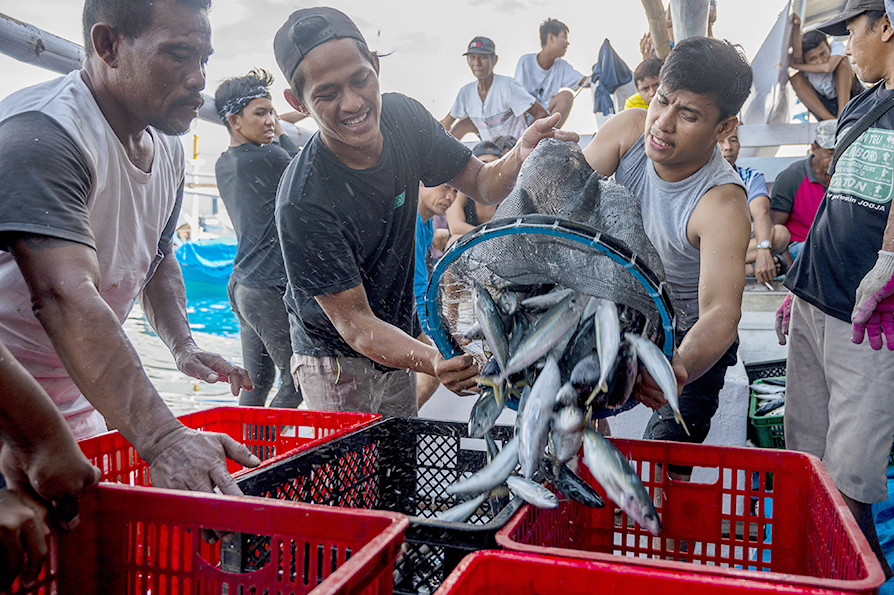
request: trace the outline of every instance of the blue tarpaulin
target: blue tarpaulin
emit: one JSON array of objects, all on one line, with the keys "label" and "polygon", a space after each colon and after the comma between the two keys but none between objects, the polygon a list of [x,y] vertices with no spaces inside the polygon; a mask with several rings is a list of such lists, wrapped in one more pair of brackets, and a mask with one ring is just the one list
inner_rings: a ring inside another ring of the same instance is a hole
[{"label": "blue tarpaulin", "polygon": [[233,262],[236,254],[237,242],[235,237],[226,237],[186,242],[177,248],[175,254],[183,273],[184,281],[188,283],[201,283],[226,286],[230,275],[233,270]]},{"label": "blue tarpaulin", "polygon": [[590,81],[595,87],[594,113],[601,113],[605,115],[614,114],[614,106],[611,95],[616,89],[632,80],[632,72],[627,65],[613,49],[609,40],[605,39],[599,51],[598,61],[593,67]]}]

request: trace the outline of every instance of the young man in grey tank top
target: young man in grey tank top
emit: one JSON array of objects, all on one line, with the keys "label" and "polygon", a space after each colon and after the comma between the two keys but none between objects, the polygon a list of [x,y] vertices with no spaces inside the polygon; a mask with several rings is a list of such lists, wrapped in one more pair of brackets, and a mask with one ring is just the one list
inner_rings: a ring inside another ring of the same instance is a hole
[{"label": "young man in grey tank top", "polygon": [[[678,345],[672,362],[681,391],[681,411],[692,436],[684,434],[653,380],[645,374],[635,393],[642,402],[656,410],[646,430],[646,438],[703,443],[716,410],[726,368],[736,362],[737,330],[745,281],[744,262],[750,231],[744,186],[735,171],[723,159],[716,144],[735,130],[738,111],[751,90],[752,71],[744,57],[728,42],[702,37],[685,39],[675,46],[661,70],[659,89],[648,110],[628,109],[607,121],[584,152],[591,166],[605,176],[612,175],[641,199],[645,231],[660,254],[677,306]],[[687,478],[692,468],[669,468],[678,477]]]}]

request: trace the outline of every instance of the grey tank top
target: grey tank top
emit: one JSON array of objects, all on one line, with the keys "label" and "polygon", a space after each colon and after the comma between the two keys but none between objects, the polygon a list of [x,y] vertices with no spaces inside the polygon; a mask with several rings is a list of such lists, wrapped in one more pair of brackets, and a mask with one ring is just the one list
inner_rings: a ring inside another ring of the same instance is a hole
[{"label": "grey tank top", "polygon": [[669,183],[660,178],[645,153],[644,136],[641,136],[621,159],[615,174],[615,180],[640,198],[644,228],[649,239],[659,254],[665,269],[666,280],[672,291],[677,309],[678,327],[688,329],[697,321],[699,313],[698,304],[698,293],[700,266],[700,251],[692,245],[687,236],[688,222],[701,197],[713,187],[728,184],[736,184],[745,187],[737,172],[723,159],[720,149],[716,148],[710,161],[691,176],[679,182]]}]

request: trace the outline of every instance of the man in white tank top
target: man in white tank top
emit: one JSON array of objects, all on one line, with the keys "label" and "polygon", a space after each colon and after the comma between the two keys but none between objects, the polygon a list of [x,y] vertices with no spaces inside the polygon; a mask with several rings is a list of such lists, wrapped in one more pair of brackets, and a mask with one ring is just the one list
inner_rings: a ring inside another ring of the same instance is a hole
[{"label": "man in white tank top", "polygon": [[[736,362],[737,327],[741,314],[741,300],[745,282],[744,259],[751,231],[743,182],[725,160],[716,145],[737,127],[736,115],[750,91],[752,71],[744,57],[729,43],[702,37],[685,39],[675,46],[661,70],[659,89],[648,110],[626,109],[604,125],[584,152],[591,166],[606,177],[615,174],[617,181],[640,197],[645,231],[660,255],[677,307],[678,346],[672,362],[681,392],[681,412],[692,435],[688,437],[677,423],[656,385],[647,374],[636,390],[641,401],[656,410],[645,437],[701,443],[708,433],[726,368]],[[682,468],[670,470],[685,478],[692,469]]]},{"label": "man in white tank top", "polygon": [[151,467],[151,479],[155,486],[240,493],[226,469],[226,455],[245,465],[259,464],[246,448],[224,435],[198,433],[184,427],[171,413],[150,382],[121,326],[137,297],[159,337],[168,345],[181,372],[209,382],[229,381],[234,392],[252,387],[246,371],[196,347],[187,324],[184,284],[171,244],[184,184],[183,150],[175,135],[185,133],[201,105],[205,65],[211,50],[208,0],[157,0],[153,3],[130,0],[87,0],[83,14],[87,53],[83,69],[44,84],[21,90],[0,102],[0,238],[0,338],[49,394],[79,438],[116,427]]}]

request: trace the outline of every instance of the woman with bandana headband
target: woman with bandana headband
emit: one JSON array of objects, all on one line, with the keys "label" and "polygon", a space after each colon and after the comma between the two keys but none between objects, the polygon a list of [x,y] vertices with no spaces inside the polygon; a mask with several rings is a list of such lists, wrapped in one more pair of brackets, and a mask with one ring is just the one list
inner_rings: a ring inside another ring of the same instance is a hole
[{"label": "woman with bandana headband", "polygon": [[291,349],[288,318],[283,301],[286,283],[282,254],[274,221],[275,194],[281,174],[298,149],[285,132],[274,109],[268,89],[274,80],[270,74],[260,69],[251,71],[248,75],[225,80],[216,92],[215,101],[220,117],[230,133],[231,145],[216,162],[218,188],[236,231],[238,246],[228,290],[231,305],[239,320],[244,363],[254,385],[254,390],[241,392],[239,404],[245,406],[264,406],[278,367],[282,382],[270,406],[295,408],[302,402],[302,396],[289,371]]}]

